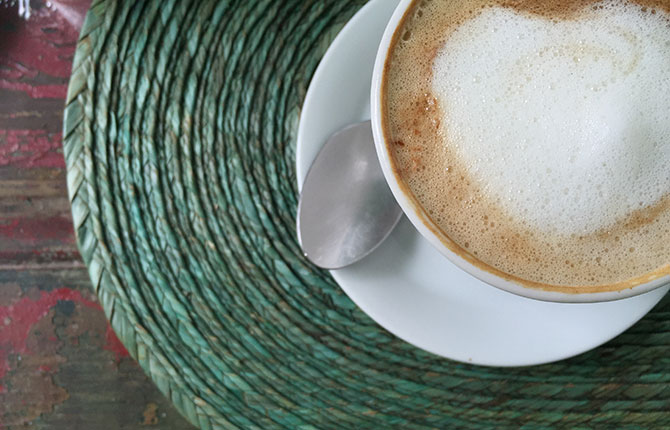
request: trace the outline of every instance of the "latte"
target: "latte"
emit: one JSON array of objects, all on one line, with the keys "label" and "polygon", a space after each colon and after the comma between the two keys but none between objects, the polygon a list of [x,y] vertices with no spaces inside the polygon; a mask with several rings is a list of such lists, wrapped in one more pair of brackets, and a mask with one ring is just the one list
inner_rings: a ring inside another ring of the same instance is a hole
[{"label": "latte", "polygon": [[534,287],[557,290],[602,291],[626,288],[668,272],[670,268],[670,2],[603,1],[595,2],[422,0],[414,2],[395,35],[385,69],[382,96],[384,131],[395,171],[425,216],[449,247],[486,269]]}]

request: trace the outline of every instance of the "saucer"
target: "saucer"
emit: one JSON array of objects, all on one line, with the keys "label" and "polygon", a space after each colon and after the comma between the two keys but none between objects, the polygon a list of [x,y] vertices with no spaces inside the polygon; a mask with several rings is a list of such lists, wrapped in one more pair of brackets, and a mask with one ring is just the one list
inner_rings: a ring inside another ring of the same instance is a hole
[{"label": "saucer", "polygon": [[[491,286],[471,276],[451,263],[421,236],[404,217],[388,239],[373,253],[359,262],[344,269],[331,271],[332,275],[347,295],[369,316],[388,331],[417,347],[456,361],[493,366],[517,366],[534,365],[565,359],[601,345],[629,328],[655,306],[670,288],[666,286],[635,297],[609,302],[586,304],[571,304],[543,302],[514,295]],[[310,165],[321,147],[332,133],[349,124],[370,119],[370,85],[375,55],[385,27],[397,4],[398,0],[371,0],[344,27],[333,42],[319,65],[310,84],[301,115],[296,152],[297,179],[300,188]]]}]

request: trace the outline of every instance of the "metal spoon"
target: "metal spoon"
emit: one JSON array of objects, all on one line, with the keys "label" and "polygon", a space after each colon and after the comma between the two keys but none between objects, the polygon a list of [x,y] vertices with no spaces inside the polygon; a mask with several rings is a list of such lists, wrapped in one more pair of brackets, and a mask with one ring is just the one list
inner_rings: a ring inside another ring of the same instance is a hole
[{"label": "metal spoon", "polygon": [[353,264],[369,254],[383,242],[400,219],[402,212],[386,183],[376,155],[370,121],[349,126],[333,134],[322,148],[308,171],[299,200],[297,222],[298,240],[306,257],[316,265],[328,269],[337,269]]}]

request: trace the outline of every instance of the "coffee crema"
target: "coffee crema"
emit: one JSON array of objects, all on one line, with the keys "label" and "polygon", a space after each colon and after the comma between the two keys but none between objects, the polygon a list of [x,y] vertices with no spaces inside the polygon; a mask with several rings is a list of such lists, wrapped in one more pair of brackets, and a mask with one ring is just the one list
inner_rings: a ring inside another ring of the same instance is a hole
[{"label": "coffee crema", "polygon": [[450,249],[490,272],[536,288],[568,292],[612,291],[630,287],[670,273],[670,13],[670,1],[601,1],[597,2],[416,0],[408,10],[393,39],[385,67],[382,88],[383,127],[395,174],[427,221]]}]

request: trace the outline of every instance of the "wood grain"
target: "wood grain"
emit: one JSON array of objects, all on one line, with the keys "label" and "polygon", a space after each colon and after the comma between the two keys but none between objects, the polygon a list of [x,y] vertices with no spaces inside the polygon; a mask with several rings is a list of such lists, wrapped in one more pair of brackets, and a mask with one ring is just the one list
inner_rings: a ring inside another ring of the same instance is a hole
[{"label": "wood grain", "polygon": [[139,429],[153,426],[163,429],[193,429],[157,390],[131,358],[110,327],[90,287],[89,278],[76,247],[65,181],[65,165],[62,153],[62,114],[70,69],[79,29],[90,0],[52,0],[48,8],[44,2],[32,2],[34,9],[30,21],[19,19],[15,8],[0,7],[0,428],[43,429]]}]

